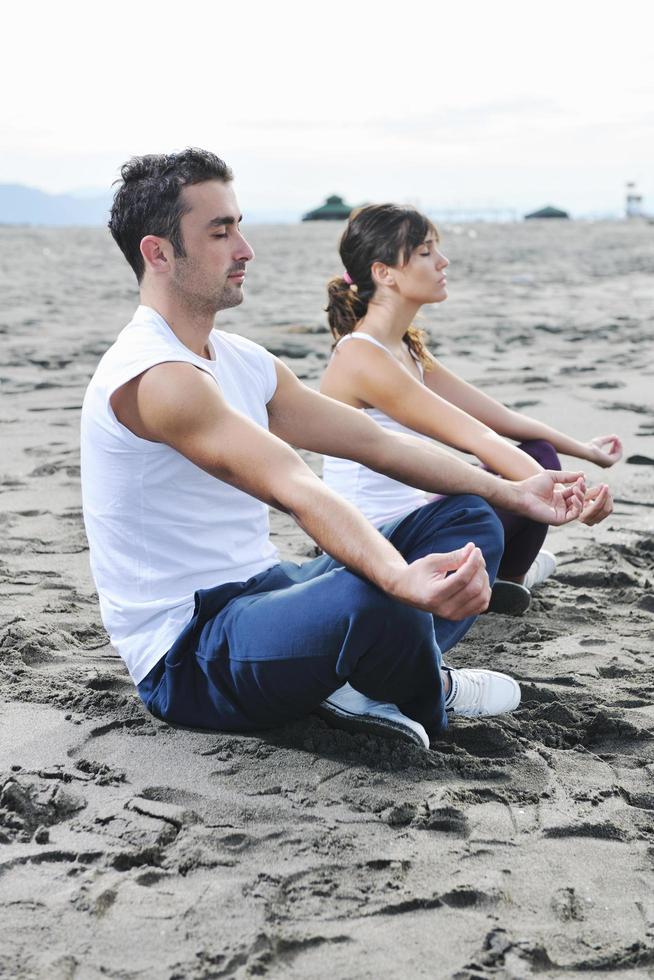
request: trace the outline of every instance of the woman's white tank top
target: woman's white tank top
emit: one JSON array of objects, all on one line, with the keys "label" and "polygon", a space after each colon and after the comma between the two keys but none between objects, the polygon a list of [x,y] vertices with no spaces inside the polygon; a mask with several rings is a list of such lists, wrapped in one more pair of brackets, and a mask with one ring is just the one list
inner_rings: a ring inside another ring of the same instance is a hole
[{"label": "woman's white tank top", "polygon": [[[401,516],[435,499],[437,495],[430,494],[404,484],[368,468],[358,462],[336,457],[324,456],[323,479],[326,485],[352,503],[377,527]],[[392,431],[431,441],[428,437],[404,425],[377,409],[360,409],[381,426]],[[361,331],[343,336],[336,347],[350,340],[360,340],[369,342],[393,356],[389,350],[375,337]],[[418,364],[422,382],[424,374],[422,365]]]}]

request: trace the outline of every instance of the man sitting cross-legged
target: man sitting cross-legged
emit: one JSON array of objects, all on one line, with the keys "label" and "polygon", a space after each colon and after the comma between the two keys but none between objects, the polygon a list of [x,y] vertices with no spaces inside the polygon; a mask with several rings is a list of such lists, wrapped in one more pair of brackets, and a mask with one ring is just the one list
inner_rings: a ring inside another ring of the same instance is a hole
[{"label": "man sitting cross-legged", "polygon": [[[485,500],[550,524],[563,524],[580,514],[585,483],[579,473],[546,472],[521,482],[503,481],[440,450],[381,429],[363,414],[308,389],[277,359],[249,340],[213,329],[215,312],[240,304],[251,248],[243,237],[231,172],[217,156],[200,150],[134,159],[124,165],[109,227],[140,282],[141,306],[101,360],[85,396],[82,417],[82,484],[85,521],[104,623],[151,713],[183,725],[235,732],[274,726],[321,708],[342,719],[392,726],[422,744],[447,725],[447,713],[490,714],[513,710],[519,702],[519,685],[502,673],[442,667],[441,658],[486,607],[502,551],[502,526]],[[325,487],[290,446],[358,460],[397,479],[449,497],[421,508],[377,532],[356,509]],[[280,560],[269,537],[268,504],[289,513],[326,553],[302,565]]]}]

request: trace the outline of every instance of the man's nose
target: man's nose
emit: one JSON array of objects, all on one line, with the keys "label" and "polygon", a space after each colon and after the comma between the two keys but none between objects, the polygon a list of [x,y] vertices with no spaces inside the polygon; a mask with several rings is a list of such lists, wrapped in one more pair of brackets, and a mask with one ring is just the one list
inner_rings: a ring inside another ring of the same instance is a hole
[{"label": "man's nose", "polygon": [[239,240],[237,244],[235,255],[235,259],[239,261],[246,262],[252,260],[255,256],[254,251],[243,235],[239,234]]}]

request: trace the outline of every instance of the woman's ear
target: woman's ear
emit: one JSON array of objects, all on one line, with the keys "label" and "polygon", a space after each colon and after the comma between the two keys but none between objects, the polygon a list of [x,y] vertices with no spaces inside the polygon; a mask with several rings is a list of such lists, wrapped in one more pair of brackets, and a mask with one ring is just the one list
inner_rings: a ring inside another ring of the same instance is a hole
[{"label": "woman's ear", "polygon": [[394,271],[391,267],[379,261],[375,261],[371,267],[371,277],[376,286],[392,286],[395,284]]}]

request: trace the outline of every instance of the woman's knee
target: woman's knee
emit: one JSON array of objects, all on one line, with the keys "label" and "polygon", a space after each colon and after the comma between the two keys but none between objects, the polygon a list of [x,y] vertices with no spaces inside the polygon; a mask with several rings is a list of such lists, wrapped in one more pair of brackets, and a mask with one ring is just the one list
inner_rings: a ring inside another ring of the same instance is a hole
[{"label": "woman's knee", "polygon": [[560,461],[554,446],[549,442],[545,440],[527,440],[519,445],[519,448],[536,460],[544,469],[557,470],[562,470]]}]

